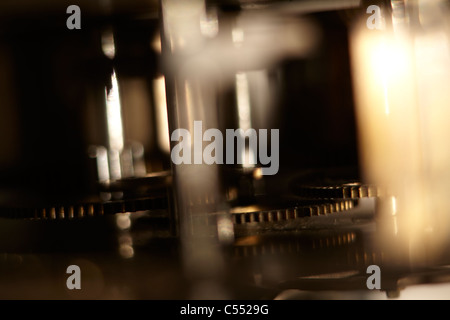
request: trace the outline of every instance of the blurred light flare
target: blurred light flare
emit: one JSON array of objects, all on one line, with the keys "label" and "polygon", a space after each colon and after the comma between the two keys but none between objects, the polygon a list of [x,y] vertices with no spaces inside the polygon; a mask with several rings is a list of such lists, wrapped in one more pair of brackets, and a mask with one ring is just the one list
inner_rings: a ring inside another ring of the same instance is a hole
[{"label": "blurred light flare", "polygon": [[209,9],[211,10],[206,10],[206,11],[201,17],[200,24],[200,28],[201,32],[205,37],[209,38],[213,38],[218,35],[219,30],[219,26],[217,10],[213,9]]},{"label": "blurred light flare", "polygon": [[110,89],[105,89],[105,95],[107,111],[108,134],[109,136],[109,146],[112,150],[121,151],[124,145],[124,141],[122,123],[122,115],[120,99],[119,90],[116,74],[114,70],[111,76],[111,85],[112,85]]},{"label": "blurred light flare", "polygon": [[126,233],[119,237],[119,253],[121,257],[125,259],[129,259],[134,257],[134,252],[132,236]]},{"label": "blurred light flare", "polygon": [[[409,251],[409,258],[412,263],[429,261],[447,246],[449,238],[449,216],[450,200],[446,193],[450,185],[450,152],[446,146],[446,141],[450,135],[450,130],[446,121],[450,116],[447,105],[450,100],[450,61],[448,31],[439,21],[443,14],[435,5],[443,2],[438,1],[423,3],[419,9],[422,23],[428,24],[420,32],[408,30],[404,24],[410,20],[404,14],[404,5],[397,1],[394,5],[393,27],[395,31],[370,31],[360,26],[352,32],[352,64],[355,86],[356,110],[361,141],[360,148],[365,179],[389,190],[392,207],[385,207],[388,215],[399,216],[394,221],[393,231],[398,241],[395,246],[391,244],[392,249],[404,247]],[[390,224],[392,219],[384,222]]]},{"label": "blurred light flare", "polygon": [[128,212],[126,213],[120,213],[116,215],[116,221],[117,227],[121,230],[125,230],[130,228],[131,224],[130,213]]},{"label": "blurred light flare", "polygon": [[164,76],[159,76],[154,80],[153,84],[155,95],[156,120],[158,135],[157,133],[158,144],[159,148],[164,152],[168,154],[170,153],[170,145],[169,132],[168,121],[167,106],[165,84],[165,80]]},{"label": "blurred light flare", "polygon": [[112,30],[108,30],[104,31],[101,38],[102,46],[102,50],[103,52],[108,58],[113,59],[115,56],[115,43],[113,34]]}]

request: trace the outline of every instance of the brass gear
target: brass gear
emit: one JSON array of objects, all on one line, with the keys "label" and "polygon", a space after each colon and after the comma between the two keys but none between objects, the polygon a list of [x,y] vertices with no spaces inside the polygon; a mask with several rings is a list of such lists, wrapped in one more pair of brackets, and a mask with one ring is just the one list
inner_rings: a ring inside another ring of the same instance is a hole
[{"label": "brass gear", "polygon": [[0,217],[14,219],[41,219],[45,220],[68,219],[91,217],[109,215],[118,213],[142,211],[147,210],[167,210],[168,206],[168,200],[166,196],[157,196],[134,199],[127,199],[112,201],[95,201],[77,204],[65,205],[57,205],[41,207],[4,207],[0,208]]},{"label": "brass gear", "polygon": [[380,194],[377,186],[367,185],[357,182],[349,182],[347,183],[337,184],[323,185],[319,185],[307,184],[305,185],[297,184],[292,187],[292,191],[298,196],[305,198],[312,199],[356,199],[370,197],[376,197]]}]

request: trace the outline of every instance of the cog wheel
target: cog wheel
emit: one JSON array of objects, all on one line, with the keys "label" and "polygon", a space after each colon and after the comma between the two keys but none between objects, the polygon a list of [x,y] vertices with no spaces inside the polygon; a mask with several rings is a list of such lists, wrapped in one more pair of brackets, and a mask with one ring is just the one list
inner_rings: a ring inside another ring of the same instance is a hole
[{"label": "cog wheel", "polygon": [[9,202],[0,204],[0,217],[12,219],[37,219],[48,220],[81,218],[108,215],[127,212],[133,212],[149,210],[166,210],[170,207],[168,203],[169,199],[168,189],[171,184],[171,176],[169,172],[162,172],[149,174],[144,177],[125,179],[99,184],[99,189],[100,193],[111,195],[118,192],[121,196],[117,199],[110,200],[110,196],[107,201],[100,196],[95,196],[85,199],[53,201],[48,203],[41,201],[38,196],[32,196],[28,194],[18,194],[12,193],[8,196]]},{"label": "cog wheel", "polygon": [[296,219],[301,217],[316,216],[340,212],[351,209],[356,205],[355,201],[351,200],[340,200],[336,201],[330,201],[316,204],[302,205],[281,209],[271,209],[258,211],[252,210],[252,207],[234,208],[231,213],[233,223],[238,225],[242,224],[272,222],[278,222]]},{"label": "cog wheel", "polygon": [[296,195],[304,198],[313,199],[356,199],[370,197],[376,197],[379,195],[379,191],[377,187],[369,185],[365,185],[358,182],[351,182],[347,183],[331,185],[322,185],[318,186],[314,185],[301,185],[297,184],[293,186],[292,190]]},{"label": "cog wheel", "polygon": [[168,206],[167,197],[163,196],[157,196],[135,199],[128,199],[103,202],[99,201],[68,205],[57,205],[42,207],[4,207],[0,208],[0,217],[12,219],[41,219],[45,220],[68,219],[91,217],[109,215],[118,213],[142,211],[145,210],[167,210]]}]

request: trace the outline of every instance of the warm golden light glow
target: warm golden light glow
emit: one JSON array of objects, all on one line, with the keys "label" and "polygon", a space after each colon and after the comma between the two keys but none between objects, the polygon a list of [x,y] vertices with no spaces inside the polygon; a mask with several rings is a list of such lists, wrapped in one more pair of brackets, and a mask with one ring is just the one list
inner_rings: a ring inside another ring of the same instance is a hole
[{"label": "warm golden light glow", "polygon": [[157,133],[158,145],[161,150],[167,153],[170,153],[170,149],[169,132],[168,124],[167,105],[166,98],[165,81],[164,76],[160,76],[154,80],[153,87],[154,85],[155,99],[156,119],[157,129]]},{"label": "warm golden light glow", "polygon": [[108,129],[109,145],[110,149],[118,151],[123,149],[124,143],[123,131],[122,124],[122,115],[118,83],[115,71],[114,70],[111,76],[111,82],[112,86],[110,90],[106,90],[106,97],[107,117]]},{"label": "warm golden light glow", "polygon": [[112,30],[107,30],[103,32],[101,40],[102,42],[102,50],[103,52],[108,58],[113,59],[115,55],[115,47],[114,36]]},{"label": "warm golden light glow", "polygon": [[[379,206],[377,214],[386,218],[384,222],[390,226],[396,241],[390,244],[391,251],[401,249],[408,252],[408,259],[413,263],[423,263],[437,256],[448,244],[450,226],[450,198],[447,194],[450,184],[450,152],[446,142],[450,134],[448,123],[450,112],[447,105],[450,100],[450,64],[449,35],[439,17],[443,14],[428,4],[418,8],[423,22],[421,31],[408,30],[402,23],[407,23],[408,19],[394,20],[394,30],[373,31],[363,27],[355,28],[352,37],[352,44],[351,48],[357,119],[360,137],[360,154],[363,166],[363,174],[366,181],[377,185],[384,189],[387,198],[381,201],[390,201],[391,205]],[[431,17],[432,13],[435,21],[429,26]]]}]

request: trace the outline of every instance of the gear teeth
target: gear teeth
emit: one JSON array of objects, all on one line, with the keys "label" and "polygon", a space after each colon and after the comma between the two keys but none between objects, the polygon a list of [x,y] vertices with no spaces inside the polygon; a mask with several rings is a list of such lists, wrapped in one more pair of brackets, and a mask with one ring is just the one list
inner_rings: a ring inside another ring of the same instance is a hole
[{"label": "gear teeth", "polygon": [[34,208],[0,208],[0,217],[4,218],[17,219],[51,220],[61,220],[82,219],[88,217],[103,216],[106,214],[110,215],[118,213],[142,211],[147,210],[164,210],[168,208],[167,198],[163,196],[159,197],[137,199],[112,201],[103,203],[99,202],[95,202],[73,205],[60,205],[48,207]]},{"label": "gear teeth", "polygon": [[365,185],[358,182],[353,182],[344,184],[328,186],[298,185],[294,188],[294,192],[297,196],[314,199],[357,199],[371,197],[376,197],[380,194],[380,190],[375,186],[369,185]]},{"label": "gear teeth", "polygon": [[[351,209],[356,205],[356,200],[352,199],[347,199],[345,200],[339,200],[335,202],[326,203],[318,205],[313,205],[292,207],[284,209],[278,209],[247,212],[233,212],[230,214],[233,225],[242,225],[258,223],[275,223],[293,220],[300,218],[318,216],[331,214],[346,211]],[[212,214],[202,214],[200,215],[193,215],[192,218],[196,223],[207,225],[214,225],[216,215]]]},{"label": "gear teeth", "polygon": [[232,220],[234,224],[242,225],[250,223],[264,223],[269,222],[269,223],[286,221],[296,219],[301,217],[325,215],[345,211],[353,208],[355,204],[355,200],[343,200],[333,203],[329,203],[318,205],[293,207],[285,209],[279,209],[262,211],[246,212],[235,212],[231,214]]}]

